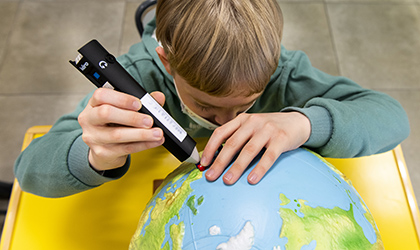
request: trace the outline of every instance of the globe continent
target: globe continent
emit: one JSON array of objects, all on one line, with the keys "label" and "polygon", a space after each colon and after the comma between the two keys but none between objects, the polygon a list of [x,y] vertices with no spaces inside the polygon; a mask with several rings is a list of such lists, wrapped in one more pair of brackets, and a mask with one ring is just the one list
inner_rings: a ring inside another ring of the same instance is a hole
[{"label": "globe continent", "polygon": [[314,249],[383,249],[383,244],[372,216],[358,193],[339,171],[321,157],[306,149],[300,148],[281,155],[263,179],[256,185],[249,185],[246,177],[258,161],[260,156],[256,158],[240,179],[233,186],[225,185],[221,178],[213,182],[208,182],[204,176],[205,172],[201,172],[192,164],[184,163],[168,176],[149,202],[141,216],[138,228],[130,243],[130,249],[241,249],[269,249],[278,250],[301,249],[305,250]]}]

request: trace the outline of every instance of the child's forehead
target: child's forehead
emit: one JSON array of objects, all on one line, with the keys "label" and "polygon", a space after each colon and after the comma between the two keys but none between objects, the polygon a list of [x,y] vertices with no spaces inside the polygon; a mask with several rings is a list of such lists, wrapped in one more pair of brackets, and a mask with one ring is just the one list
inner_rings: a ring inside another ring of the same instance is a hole
[{"label": "child's forehead", "polygon": [[229,106],[248,106],[252,105],[259,96],[253,97],[255,96],[249,97],[238,97],[240,96],[233,97],[227,96],[225,97],[220,97],[212,99],[198,99],[194,97],[193,98],[195,102],[202,106],[215,107],[219,107],[221,108]]},{"label": "child's forehead", "polygon": [[253,104],[255,101],[263,92],[256,93],[247,88],[246,85],[236,89],[234,89],[225,95],[215,95],[199,89],[190,85],[188,82],[177,74],[175,74],[174,78],[177,89],[180,90],[183,95],[187,95],[189,97],[182,97],[187,98],[202,106],[215,107],[228,107],[245,106]]},{"label": "child's forehead", "polygon": [[224,96],[213,96],[206,93],[197,89],[194,90],[187,92],[194,101],[199,104],[203,106],[208,106],[224,108],[226,107],[243,106],[247,106],[252,105],[255,101],[262,93],[257,93],[250,95],[243,95],[233,92],[232,94]]}]

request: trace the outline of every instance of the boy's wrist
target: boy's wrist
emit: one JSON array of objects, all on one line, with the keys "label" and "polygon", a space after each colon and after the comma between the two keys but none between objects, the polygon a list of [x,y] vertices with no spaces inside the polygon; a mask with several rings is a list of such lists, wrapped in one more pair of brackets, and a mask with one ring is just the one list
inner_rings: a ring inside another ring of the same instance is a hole
[{"label": "boy's wrist", "polygon": [[68,166],[70,174],[77,178],[79,181],[88,186],[98,186],[109,181],[113,179],[117,179],[123,176],[128,170],[130,163],[130,157],[128,157],[126,163],[122,167],[112,170],[104,171],[102,175],[89,164],[88,158],[89,148],[86,144],[82,139],[81,135],[77,138],[76,138],[71,147],[68,157]]},{"label": "boy's wrist", "polygon": [[309,120],[311,124],[311,131],[309,139],[304,143],[304,147],[305,146],[313,148],[318,148],[323,146],[330,140],[333,130],[332,119],[327,109],[320,106],[313,106],[305,108],[289,107],[281,110],[283,112],[289,112],[294,111],[299,112],[305,115]]},{"label": "boy's wrist", "polygon": [[96,169],[93,165],[89,163],[90,168],[95,171],[98,175],[103,176],[108,178],[112,178],[116,179],[122,177],[127,171],[130,165],[131,160],[131,156],[127,156],[127,159],[124,165],[120,167],[114,169],[104,170],[100,170]]},{"label": "boy's wrist", "polygon": [[92,169],[97,173],[102,176],[104,176],[105,170],[97,170],[94,166],[93,168],[92,163],[91,165],[89,161],[89,165],[91,168]]}]

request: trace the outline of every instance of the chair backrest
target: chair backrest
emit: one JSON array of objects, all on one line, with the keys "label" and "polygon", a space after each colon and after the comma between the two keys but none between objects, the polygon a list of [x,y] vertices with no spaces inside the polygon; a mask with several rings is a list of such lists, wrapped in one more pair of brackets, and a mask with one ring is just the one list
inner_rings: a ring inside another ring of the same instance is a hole
[{"label": "chair backrest", "polygon": [[144,31],[144,27],[148,22],[152,20],[155,15],[155,7],[157,3],[157,0],[148,0],[139,5],[139,6],[136,11],[135,15],[135,19],[136,25],[140,36],[141,38]]}]

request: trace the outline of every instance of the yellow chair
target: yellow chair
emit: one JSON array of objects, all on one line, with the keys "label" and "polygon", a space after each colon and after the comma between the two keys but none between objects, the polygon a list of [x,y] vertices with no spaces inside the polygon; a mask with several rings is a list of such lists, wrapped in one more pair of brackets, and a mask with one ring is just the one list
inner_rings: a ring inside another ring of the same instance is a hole
[{"label": "yellow chair", "polygon": [[[163,148],[159,147],[132,155],[132,166],[125,176],[118,180],[105,184],[100,187],[78,194],[63,198],[52,199],[40,197],[21,191],[19,184],[15,181],[0,245],[0,250],[39,250],[58,249],[62,250],[87,249],[128,249],[129,242],[136,229],[141,212],[152,195],[155,180],[163,179],[170,172],[178,166],[179,162]],[[419,212],[401,149],[398,145],[396,149],[382,154],[354,159],[327,159],[351,179],[355,187],[364,199],[373,215],[382,236],[386,250],[420,249],[419,238]],[[35,138],[41,136],[47,132],[50,126],[36,126],[27,131],[23,145],[23,149]],[[204,147],[206,140],[202,139],[197,142],[200,150]]]}]

